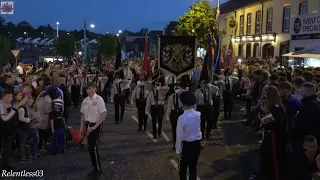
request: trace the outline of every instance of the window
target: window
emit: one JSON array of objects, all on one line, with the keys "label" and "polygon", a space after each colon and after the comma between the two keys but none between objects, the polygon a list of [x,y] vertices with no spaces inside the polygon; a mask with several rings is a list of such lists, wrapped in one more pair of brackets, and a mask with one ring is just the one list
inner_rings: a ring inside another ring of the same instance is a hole
[{"label": "window", "polygon": [[268,9],[267,12],[267,16],[266,31],[268,33],[272,33],[272,29],[273,17],[273,9]]},{"label": "window", "polygon": [[255,34],[260,34],[261,30],[260,32],[261,22],[261,11],[259,11],[256,13],[256,17],[255,30]]},{"label": "window", "polygon": [[290,20],[290,7],[284,7],[283,14],[283,32],[289,32]]},{"label": "window", "polygon": [[244,35],[244,16],[242,16],[244,15],[240,16],[240,35]]},{"label": "window", "polygon": [[304,3],[300,3],[300,6],[299,15],[303,15],[307,14],[307,8],[308,10],[307,6],[307,2],[302,2]]},{"label": "window", "polygon": [[255,43],[253,49],[253,57],[259,57],[260,55],[260,48],[259,43]]},{"label": "window", "polygon": [[247,15],[247,35],[251,35],[251,30],[252,18],[252,14],[251,13]]}]

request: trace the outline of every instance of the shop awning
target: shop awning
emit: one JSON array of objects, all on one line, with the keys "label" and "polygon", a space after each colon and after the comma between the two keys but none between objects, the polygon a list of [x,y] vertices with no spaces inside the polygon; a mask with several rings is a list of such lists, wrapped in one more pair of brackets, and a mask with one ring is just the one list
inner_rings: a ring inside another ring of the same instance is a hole
[{"label": "shop awning", "polygon": [[283,55],[281,56],[288,57],[305,58],[320,58],[320,47],[315,47],[313,48],[305,49],[294,52],[291,52]]},{"label": "shop awning", "polygon": [[303,58],[315,58],[320,59],[320,54],[300,54],[294,53],[290,52],[292,53],[288,53],[281,56],[288,57]]}]

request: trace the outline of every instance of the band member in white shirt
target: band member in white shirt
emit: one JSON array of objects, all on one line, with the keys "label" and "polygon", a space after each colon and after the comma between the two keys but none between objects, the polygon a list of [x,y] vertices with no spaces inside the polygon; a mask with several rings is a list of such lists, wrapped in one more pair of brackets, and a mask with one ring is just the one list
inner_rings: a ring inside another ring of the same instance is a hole
[{"label": "band member in white shirt", "polygon": [[[152,122],[153,133],[154,139],[157,139],[157,133],[160,138],[162,136],[161,131],[162,133],[162,123],[164,115],[164,107],[165,95],[168,90],[168,87],[163,86],[162,87],[160,82],[156,80],[155,82],[152,82],[152,87],[151,91],[148,95],[147,100],[145,112],[148,116],[151,116]],[[157,123],[158,125],[158,130],[157,127]]]},{"label": "band member in white shirt", "polygon": [[80,86],[80,81],[78,75],[77,77],[77,72],[73,72],[71,79],[70,77],[71,83],[71,93],[73,105],[76,109],[79,105],[79,102],[80,98],[79,98],[81,93],[79,92],[81,91]]},{"label": "band member in white shirt", "polygon": [[[118,124],[123,121],[123,117],[125,110],[125,101],[124,90],[127,85],[129,82],[128,80],[122,79],[124,78],[123,71],[121,70],[117,72],[116,79],[113,84],[112,94],[114,103],[115,111],[115,123]],[[121,113],[120,116],[119,118],[119,109]]]},{"label": "band member in white shirt", "polygon": [[231,119],[231,115],[233,108],[233,103],[234,105],[233,98],[233,91],[232,93],[233,86],[238,80],[238,78],[233,76],[232,77],[232,73],[230,69],[231,68],[227,68],[224,73],[222,90],[223,90],[224,111],[224,117],[226,120],[230,120]]},{"label": "band member in white shirt", "polygon": [[144,127],[144,131],[147,131],[147,123],[148,117],[145,113],[146,104],[146,100],[149,93],[149,89],[146,85],[145,80],[145,73],[141,73],[140,75],[140,79],[137,83],[137,85],[132,93],[131,102],[132,104],[136,104],[138,113],[138,120],[139,122],[138,127],[138,131],[142,131],[142,126]]},{"label": "band member in white shirt", "polygon": [[185,91],[188,91],[189,78],[190,77],[184,76],[180,78],[179,86],[177,87],[175,87],[175,92],[172,94],[170,96],[168,100],[168,105],[166,113],[166,119],[169,120],[170,120],[172,128],[173,144],[173,149],[175,149],[176,139],[176,130],[178,117],[182,114],[183,114],[183,111],[181,102],[179,99],[180,94]]},{"label": "band member in white shirt", "polygon": [[196,90],[195,95],[196,99],[197,111],[201,112],[201,131],[204,139],[204,134],[208,140],[210,137],[210,133],[213,127],[214,123],[213,118],[214,114],[213,103],[212,97],[216,95],[216,94],[219,90],[219,88],[213,85],[209,84],[208,85],[208,80],[205,79],[200,81],[200,88]]},{"label": "band member in white shirt", "polygon": [[179,172],[180,180],[186,180],[187,169],[189,169],[189,180],[197,180],[197,164],[201,149],[200,141],[202,137],[202,134],[200,128],[200,117],[201,113],[192,109],[196,102],[196,99],[193,93],[189,91],[185,91],[180,94],[180,100],[183,105],[184,113],[178,118],[177,129],[176,149],[175,150],[177,155],[180,162],[179,164],[180,166]]},{"label": "band member in white shirt", "polygon": [[98,144],[101,132],[102,132],[103,122],[105,121],[107,112],[105,103],[102,97],[96,94],[96,85],[93,83],[87,83],[87,89],[88,97],[85,98],[82,103],[80,112],[82,113],[81,119],[80,130],[82,136],[84,136],[85,127],[87,124],[87,131],[86,135],[88,139],[88,148],[92,164],[94,170],[87,175],[93,177],[97,177],[101,175],[101,167],[99,154],[98,149]]}]

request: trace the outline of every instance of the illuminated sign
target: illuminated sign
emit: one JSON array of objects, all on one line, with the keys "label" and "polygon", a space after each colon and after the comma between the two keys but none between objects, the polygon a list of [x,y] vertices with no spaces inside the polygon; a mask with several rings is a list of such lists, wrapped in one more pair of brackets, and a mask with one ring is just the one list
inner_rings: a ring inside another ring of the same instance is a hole
[{"label": "illuminated sign", "polygon": [[12,2],[1,2],[1,14],[6,14],[10,15],[14,14],[14,3]]}]

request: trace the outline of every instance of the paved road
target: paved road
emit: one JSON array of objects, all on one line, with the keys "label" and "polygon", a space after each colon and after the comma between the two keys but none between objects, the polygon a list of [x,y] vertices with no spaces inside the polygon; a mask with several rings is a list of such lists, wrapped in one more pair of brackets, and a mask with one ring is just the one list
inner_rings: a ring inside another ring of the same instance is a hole
[{"label": "paved road", "polygon": [[[172,138],[170,122],[164,120],[163,131],[163,137],[154,142],[151,137],[151,123],[147,124],[150,131],[144,132],[137,132],[136,109],[132,106],[128,104],[124,119],[122,124],[114,124],[114,109],[112,104],[107,104],[108,119],[104,126],[100,141],[100,156],[104,174],[100,179],[113,180],[178,180],[177,166],[171,140]],[[198,171],[198,179],[205,180],[250,180],[250,175],[258,171],[259,156],[256,143],[259,138],[250,130],[243,126],[239,121],[228,121],[220,120],[219,123],[220,128],[213,132],[212,139],[206,142],[206,145],[199,158]],[[73,142],[69,142],[69,152],[55,156],[47,155],[41,159],[28,164],[20,164],[13,162],[16,166],[30,171],[35,170],[44,170],[44,177],[38,179],[53,180],[83,180],[87,179],[86,175],[91,169],[91,165],[89,155],[86,150],[78,150]],[[75,128],[79,128],[80,114],[78,109],[71,109],[71,113],[70,125]],[[239,113],[234,115],[239,117]],[[237,110],[241,109],[237,106]]]}]

